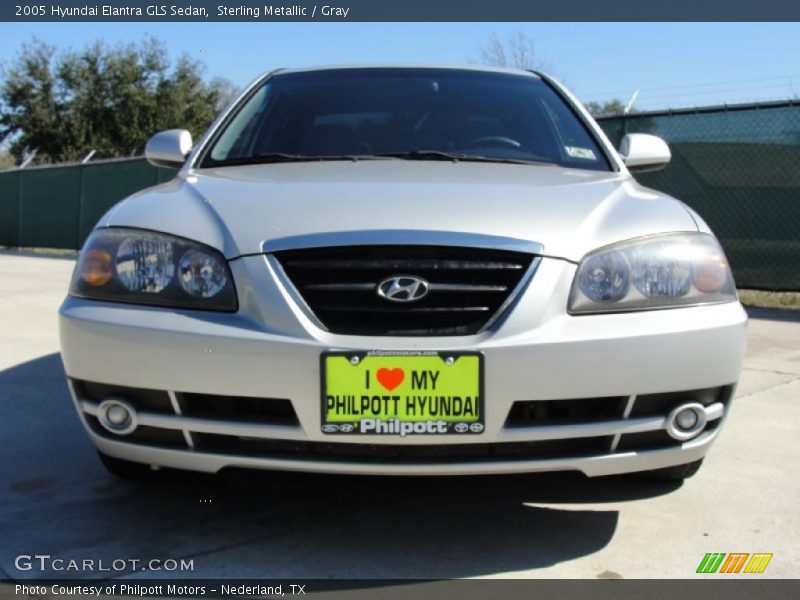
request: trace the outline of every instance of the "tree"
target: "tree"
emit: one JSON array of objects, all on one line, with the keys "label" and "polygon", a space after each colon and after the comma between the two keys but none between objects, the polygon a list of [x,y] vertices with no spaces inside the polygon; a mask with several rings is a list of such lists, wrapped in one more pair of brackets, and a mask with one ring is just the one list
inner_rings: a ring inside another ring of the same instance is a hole
[{"label": "tree", "polygon": [[207,128],[217,112],[230,97],[231,84],[224,79],[204,80],[204,65],[184,55],[172,65],[162,41],[147,36],[140,44],[123,44],[112,47],[98,41],[78,51],[69,50],[57,55],[54,48],[35,39],[24,45],[13,64],[0,74],[0,138],[10,140],[9,151],[19,160],[26,148],[36,151],[36,163],[76,161],[95,149],[97,158],[141,155],[148,138],[157,131],[170,128],[185,128],[198,135]]},{"label": "tree", "polygon": [[623,114],[625,107],[621,100],[615,99],[614,100],[606,101],[602,103],[595,101],[586,102],[584,105],[591,115],[595,117],[602,116],[619,115]]},{"label": "tree", "polygon": [[550,71],[550,64],[538,56],[533,39],[527,36],[522,30],[508,36],[505,40],[501,40],[497,34],[493,33],[486,44],[481,46],[481,62],[488,66],[520,69]]},{"label": "tree", "polygon": [[16,162],[13,156],[8,152],[6,150],[0,149],[0,171],[8,170],[16,166]]}]

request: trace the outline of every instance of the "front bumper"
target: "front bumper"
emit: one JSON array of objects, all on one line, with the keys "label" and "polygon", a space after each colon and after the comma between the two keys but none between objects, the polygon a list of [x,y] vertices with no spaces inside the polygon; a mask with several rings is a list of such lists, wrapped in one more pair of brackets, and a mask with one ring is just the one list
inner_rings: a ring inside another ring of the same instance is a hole
[{"label": "front bumper", "polygon": [[[332,335],[315,327],[263,255],[231,262],[242,308],[235,314],[177,311],[104,303],[68,298],[62,307],[60,321],[63,358],[78,412],[91,438],[100,451],[119,458],[169,467],[215,472],[227,466],[339,473],[392,474],[473,474],[576,470],[591,476],[646,470],[690,462],[703,457],[712,443],[727,412],[745,351],[746,315],[738,303],[636,313],[573,317],[565,314],[566,296],[575,266],[561,260],[543,259],[532,285],[495,329],[475,336],[424,338],[387,338]],[[320,431],[319,355],[326,350],[478,350],[484,354],[485,428],[482,434],[459,437],[370,435],[367,446],[361,437],[334,439]],[[98,427],[95,414],[103,393],[117,393],[143,394],[138,418],[144,435],[115,436]],[[294,419],[242,418],[220,413],[193,413],[184,403],[199,395],[212,403],[231,404],[230,399],[272,399],[289,403]],[[707,430],[684,444],[667,438],[665,416],[672,404],[700,399],[710,417]],[[541,421],[533,413],[528,420],[511,420],[517,403],[560,403],[572,401],[613,406],[610,411]]]}]

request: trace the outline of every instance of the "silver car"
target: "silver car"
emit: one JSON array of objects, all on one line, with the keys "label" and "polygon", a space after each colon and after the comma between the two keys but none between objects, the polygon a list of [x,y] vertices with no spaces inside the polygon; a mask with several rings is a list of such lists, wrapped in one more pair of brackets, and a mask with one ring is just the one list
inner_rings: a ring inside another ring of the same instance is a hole
[{"label": "silver car", "polygon": [[671,157],[666,143],[651,135],[629,134],[616,151],[580,103],[558,83],[542,74],[512,70],[395,66],[276,70],[254,81],[195,145],[187,131],[171,130],[152,137],[145,152],[151,163],[180,167],[176,179],[125,198],[102,218],[83,246],[60,318],[63,358],[77,412],[106,466],[115,474],[132,476],[159,467],[215,472],[228,467],[384,475],[489,474],[573,470],[592,476],[645,471],[665,479],[694,475],[729,412],[744,353],[746,321],[724,253],[703,219],[680,201],[639,185],[630,173],[664,167]]}]

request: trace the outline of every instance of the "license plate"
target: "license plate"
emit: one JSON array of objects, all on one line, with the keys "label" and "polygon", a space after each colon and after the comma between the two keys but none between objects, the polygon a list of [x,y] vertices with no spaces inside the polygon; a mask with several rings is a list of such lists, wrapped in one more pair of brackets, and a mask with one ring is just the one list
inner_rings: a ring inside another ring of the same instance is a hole
[{"label": "license plate", "polygon": [[327,434],[386,435],[405,436],[419,434],[480,434],[484,430],[482,354],[476,353],[418,352],[376,352],[360,353],[330,352],[321,356],[322,402],[322,432]]}]

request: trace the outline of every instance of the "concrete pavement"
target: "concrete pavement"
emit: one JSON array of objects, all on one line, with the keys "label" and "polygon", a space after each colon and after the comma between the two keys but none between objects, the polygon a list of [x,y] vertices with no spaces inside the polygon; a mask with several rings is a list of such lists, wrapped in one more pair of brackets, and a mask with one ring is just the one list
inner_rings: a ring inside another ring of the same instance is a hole
[{"label": "concrete pavement", "polygon": [[[194,570],[169,577],[404,578],[496,577],[675,578],[692,577],[705,552],[774,552],[764,577],[800,577],[800,510],[800,476],[800,315],[753,310],[746,365],[732,414],[699,475],[683,484],[658,484],[624,476],[590,480],[572,474],[442,479],[396,479],[266,474],[218,477],[164,474],[148,484],[123,483],[106,474],[84,434],[68,396],[58,351],[56,310],[65,293],[73,263],[70,259],[27,256],[0,252],[0,562],[1,576],[17,579],[34,575],[14,567],[19,554],[47,554],[64,558],[193,560]],[[138,571],[134,576],[153,577],[164,573]]]}]

